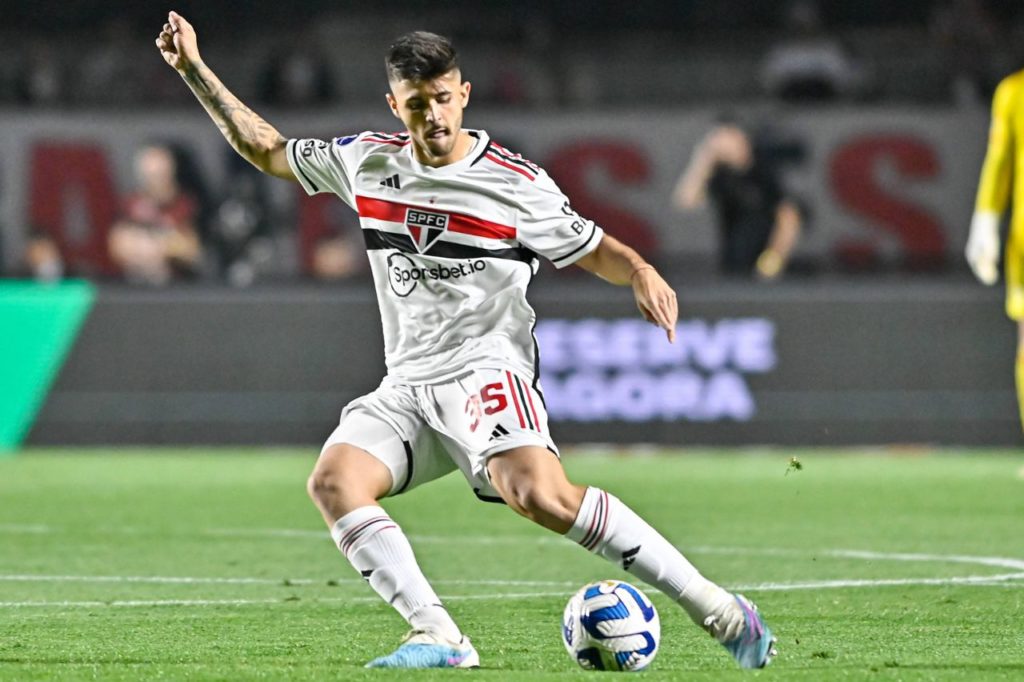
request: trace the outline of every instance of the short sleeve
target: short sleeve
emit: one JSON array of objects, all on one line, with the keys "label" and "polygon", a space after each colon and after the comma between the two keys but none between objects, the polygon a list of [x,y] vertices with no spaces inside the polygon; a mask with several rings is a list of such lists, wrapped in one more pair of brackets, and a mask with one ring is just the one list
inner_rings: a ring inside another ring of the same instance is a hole
[{"label": "short sleeve", "polygon": [[338,137],[328,141],[317,139],[292,139],[287,142],[286,153],[289,165],[294,174],[307,193],[311,195],[328,192],[336,194],[347,204],[354,207],[354,196],[352,179],[361,159],[361,150],[364,145],[355,144],[361,135],[352,135],[344,137]]},{"label": "short sleeve", "polygon": [[519,201],[522,212],[517,228],[517,235],[520,242],[528,248],[550,260],[556,267],[562,268],[574,263],[595,249],[603,237],[603,230],[592,221],[580,216],[572,207],[568,199],[546,173],[542,171],[533,181],[519,185]]}]

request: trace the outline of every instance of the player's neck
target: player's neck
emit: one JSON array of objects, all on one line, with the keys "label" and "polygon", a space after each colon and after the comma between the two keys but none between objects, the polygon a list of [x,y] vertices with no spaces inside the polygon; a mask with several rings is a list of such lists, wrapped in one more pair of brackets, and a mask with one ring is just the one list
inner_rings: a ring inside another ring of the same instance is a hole
[{"label": "player's neck", "polygon": [[444,156],[434,156],[427,150],[413,143],[413,152],[416,159],[420,164],[431,167],[441,167],[453,164],[463,159],[470,153],[474,146],[476,140],[464,130],[460,130],[455,144],[451,152]]}]

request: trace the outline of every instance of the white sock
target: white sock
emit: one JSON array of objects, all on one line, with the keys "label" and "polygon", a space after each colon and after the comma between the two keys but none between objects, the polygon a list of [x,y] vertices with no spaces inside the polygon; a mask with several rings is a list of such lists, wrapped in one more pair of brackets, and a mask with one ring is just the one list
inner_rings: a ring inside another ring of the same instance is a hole
[{"label": "white sock", "polygon": [[576,519],[566,536],[590,551],[603,557],[658,589],[682,606],[694,622],[703,627],[707,627],[705,620],[712,616],[719,618],[734,611],[732,594],[703,577],[684,556],[651,526],[617,498],[598,488],[588,487]]},{"label": "white sock", "polygon": [[462,638],[461,632],[420,570],[408,540],[398,525],[380,506],[365,506],[352,511],[336,521],[330,532],[335,544],[375,591],[387,602],[392,605],[413,628],[434,632],[453,642],[459,642]]}]

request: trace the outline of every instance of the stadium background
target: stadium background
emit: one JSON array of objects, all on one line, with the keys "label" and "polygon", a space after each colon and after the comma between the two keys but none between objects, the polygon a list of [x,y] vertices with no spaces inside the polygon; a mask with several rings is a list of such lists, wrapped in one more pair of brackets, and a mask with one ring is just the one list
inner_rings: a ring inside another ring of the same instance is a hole
[{"label": "stadium background", "polygon": [[[1002,315],[1001,290],[980,288],[969,276],[961,257],[984,147],[991,90],[1000,77],[1020,66],[1024,12],[1011,2],[820,2],[823,30],[846,49],[857,75],[849,91],[826,101],[792,102],[772,96],[761,77],[767,54],[791,38],[783,4],[755,2],[648,2],[629,3],[472,2],[304,3],[300,12],[283,3],[177,3],[196,26],[205,59],[232,90],[289,136],[327,136],[396,126],[382,102],[381,55],[389,37],[425,26],[454,37],[475,90],[465,125],[485,128],[499,141],[549,169],[580,211],[641,248],[681,292],[681,343],[669,353],[638,322],[629,296],[575,273],[544,272],[532,288],[555,435],[562,442],[824,445],[904,443],[1017,445],[1021,442],[1013,390],[1014,329]],[[11,351],[3,353],[2,446],[136,444],[298,444],[316,447],[347,400],[373,388],[383,370],[379,326],[364,266],[340,281],[319,281],[310,275],[311,249],[323,235],[352,235],[355,220],[333,199],[304,197],[296,184],[264,182],[274,226],[246,277],[233,276],[210,250],[210,267],[199,280],[154,290],[120,283],[106,255],[106,234],[132,181],[131,158],[138,145],[155,139],[174,146],[210,214],[242,174],[231,150],[151,44],[167,7],[152,2],[1,3],[4,40],[0,42],[0,326]],[[714,272],[715,234],[710,212],[675,213],[668,196],[694,145],[724,111],[767,130],[809,219],[792,272],[775,284],[728,280]],[[274,100],[266,75],[297,50],[330,73],[330,92],[305,103]],[[33,283],[23,278],[26,243],[33,232],[49,235],[60,247],[68,281]]]}]

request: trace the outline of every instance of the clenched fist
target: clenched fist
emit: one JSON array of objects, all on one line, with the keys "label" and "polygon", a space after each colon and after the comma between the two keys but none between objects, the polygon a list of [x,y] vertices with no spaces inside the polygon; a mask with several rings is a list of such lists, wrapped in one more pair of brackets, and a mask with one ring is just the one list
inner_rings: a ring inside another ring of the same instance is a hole
[{"label": "clenched fist", "polygon": [[198,63],[200,59],[195,31],[191,24],[173,10],[168,16],[168,20],[155,42],[165,61],[171,66],[180,72],[184,71],[191,65]]}]

